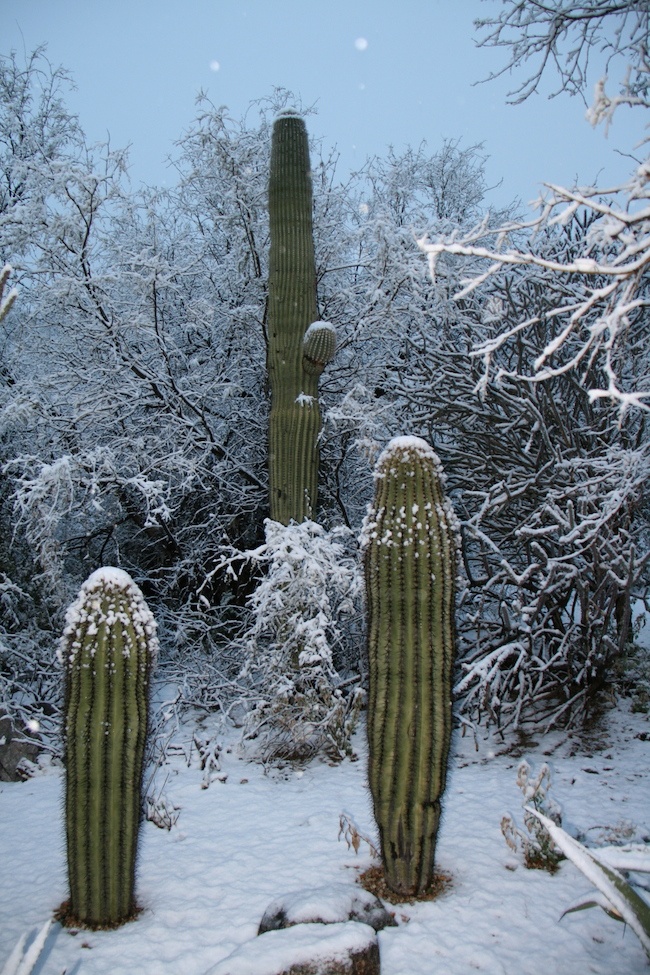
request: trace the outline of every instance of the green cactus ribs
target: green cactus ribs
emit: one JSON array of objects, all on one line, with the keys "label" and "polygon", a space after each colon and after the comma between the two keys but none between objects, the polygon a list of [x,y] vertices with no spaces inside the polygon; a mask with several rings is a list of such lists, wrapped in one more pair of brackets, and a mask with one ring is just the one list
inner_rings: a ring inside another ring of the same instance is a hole
[{"label": "green cactus ribs", "polygon": [[368,709],[369,781],[380,838],[382,862],[387,886],[403,898],[422,896],[435,884],[435,853],[450,743],[452,716],[452,670],[455,638],[454,609],[457,539],[457,522],[443,490],[443,473],[437,456],[426,442],[413,436],[393,439],[379,458],[375,472],[375,496],[364,526],[363,541],[367,598],[369,687]]},{"label": "green cactus ribs", "polygon": [[269,259],[268,368],[271,397],[269,429],[270,518],[285,525],[313,518],[316,511],[319,463],[318,439],[321,425],[317,380],[335,352],[336,339],[333,327],[317,320],[316,274],[312,220],[312,190],[307,132],[303,119],[294,112],[285,112],[275,120],[272,140],[269,194],[270,255]]},{"label": "green cactus ribs", "polygon": [[149,678],[157,655],[156,625],[140,591],[126,572],[113,568],[100,568],[89,577],[68,612],[60,650],[65,673],[65,737],[66,759],[65,802],[67,857],[70,898],[59,914],[64,922],[94,929],[117,927],[137,914],[134,891],[138,836],[140,821],[142,771],[148,719]]}]

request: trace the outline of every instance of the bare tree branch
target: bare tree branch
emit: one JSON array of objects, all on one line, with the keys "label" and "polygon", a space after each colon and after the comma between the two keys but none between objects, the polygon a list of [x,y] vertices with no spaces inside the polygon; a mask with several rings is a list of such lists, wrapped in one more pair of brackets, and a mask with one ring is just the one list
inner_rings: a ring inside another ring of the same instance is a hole
[{"label": "bare tree branch", "polygon": [[494,17],[476,20],[475,27],[485,33],[477,42],[478,47],[493,47],[506,49],[508,59],[502,68],[491,73],[486,80],[491,80],[530,64],[529,72],[519,84],[510,91],[509,100],[514,104],[521,103],[538,91],[543,77],[554,70],[559,77],[559,84],[551,98],[563,92],[584,97],[589,78],[591,60],[596,53],[604,56],[606,73],[617,63],[624,65],[624,75],[620,80],[621,94],[636,103],[648,104],[648,71],[647,56],[650,10],[647,0],[550,0],[503,0],[504,9]]}]

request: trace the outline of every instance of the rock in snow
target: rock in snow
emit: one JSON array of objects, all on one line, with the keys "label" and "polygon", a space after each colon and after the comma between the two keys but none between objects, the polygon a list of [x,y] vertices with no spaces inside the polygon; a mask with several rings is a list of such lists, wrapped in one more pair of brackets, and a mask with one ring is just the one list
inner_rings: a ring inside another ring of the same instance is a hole
[{"label": "rock in snow", "polygon": [[315,922],[330,924],[347,921],[357,921],[371,926],[376,932],[388,926],[397,926],[394,917],[377,897],[362,888],[344,884],[333,884],[328,886],[301,890],[287,894],[271,903],[265,912],[258,931],[260,935],[268,931],[283,929],[297,924]]},{"label": "rock in snow", "polygon": [[322,924],[316,923],[295,925],[286,929],[269,931],[243,944],[230,955],[211,968],[205,975],[380,975],[379,950],[375,931],[368,925],[352,921],[344,923]]}]

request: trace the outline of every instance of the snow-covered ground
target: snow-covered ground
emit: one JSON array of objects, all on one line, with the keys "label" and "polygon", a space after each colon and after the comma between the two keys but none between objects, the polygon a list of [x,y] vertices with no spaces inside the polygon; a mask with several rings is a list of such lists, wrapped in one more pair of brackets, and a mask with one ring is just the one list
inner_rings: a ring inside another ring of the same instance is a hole
[{"label": "snow-covered ground", "polygon": [[[379,932],[382,975],[466,975],[474,971],[494,975],[544,975],[553,972],[647,975],[648,963],[636,936],[599,909],[559,917],[590,886],[572,864],[564,861],[555,875],[526,869],[505,843],[500,830],[501,816],[510,811],[522,826],[521,795],[514,781],[522,755],[535,767],[547,760],[553,768],[553,794],[563,807],[564,824],[589,832],[591,839],[634,826],[635,838],[650,837],[650,721],[648,715],[631,713],[628,701],[617,701],[602,729],[591,738],[553,734],[508,751],[493,741],[476,744],[468,737],[456,739],[438,849],[439,868],[453,876],[452,886],[437,901],[393,907],[399,925]],[[157,772],[154,788],[181,811],[169,832],[148,821],[142,827],[137,896],[143,910],[138,920],[112,932],[75,932],[53,925],[35,973],[42,975],[163,975],[200,975],[256,934],[259,922],[269,903],[290,891],[333,883],[355,884],[357,874],[372,862],[365,842],[356,854],[339,835],[341,813],[352,818],[361,832],[374,837],[369,795],[365,783],[364,739],[358,734],[359,761],[332,766],[323,763],[272,773],[237,756],[236,740],[224,743],[219,769],[208,788],[202,788],[203,774],[194,755],[190,766],[180,750]],[[67,895],[61,809],[63,777],[61,767],[51,766],[25,783],[0,784],[0,969],[21,934],[41,926]]]}]

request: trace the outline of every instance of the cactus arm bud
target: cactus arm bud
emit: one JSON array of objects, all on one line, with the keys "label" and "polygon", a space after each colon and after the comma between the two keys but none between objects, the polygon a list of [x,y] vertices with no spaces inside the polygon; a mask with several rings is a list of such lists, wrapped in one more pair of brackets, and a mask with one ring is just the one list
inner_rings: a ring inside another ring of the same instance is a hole
[{"label": "cactus arm bud", "polygon": [[334,328],[330,323],[318,321],[311,324],[305,333],[303,340],[303,365],[306,372],[311,375],[320,376],[327,365],[334,357],[336,349],[336,333]]}]

